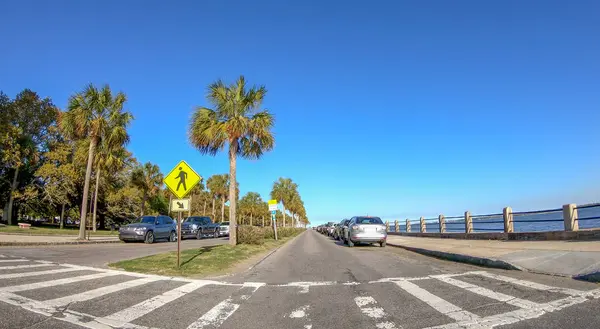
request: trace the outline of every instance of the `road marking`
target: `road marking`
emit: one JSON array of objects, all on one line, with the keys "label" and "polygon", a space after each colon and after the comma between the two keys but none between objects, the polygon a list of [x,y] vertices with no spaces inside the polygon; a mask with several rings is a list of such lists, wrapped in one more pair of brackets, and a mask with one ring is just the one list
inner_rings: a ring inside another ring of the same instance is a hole
[{"label": "road marking", "polygon": [[73,283],[84,281],[98,279],[103,278],[116,275],[112,273],[97,273],[83,276],[79,276],[68,278],[47,281],[13,286],[9,286],[0,288],[0,291],[13,292],[17,292],[44,288]]},{"label": "road marking", "polygon": [[309,308],[309,305],[305,305],[291,312],[289,316],[291,318],[302,318],[306,316]]},{"label": "road marking", "polygon": [[[377,301],[373,297],[369,296],[360,296],[354,298],[356,305],[358,306],[362,313],[371,318],[378,319],[382,319],[388,316],[384,309],[381,307],[377,307]],[[395,323],[388,321],[383,321],[376,324],[376,328],[387,329],[396,329]]]},{"label": "road marking", "polygon": [[62,269],[52,270],[33,272],[12,273],[8,274],[0,274],[0,279],[5,279],[18,278],[34,276],[49,275],[68,272],[77,271],[79,270],[75,268],[64,268]]},{"label": "road marking", "polygon": [[307,293],[309,292],[309,288],[315,286],[325,286],[334,285],[337,283],[334,281],[323,281],[321,282],[293,282],[285,284],[276,285],[276,286],[283,287],[299,287],[300,289],[299,293]]},{"label": "road marking", "polygon": [[457,306],[433,294],[411,282],[407,281],[396,281],[394,283],[404,290],[427,304],[439,312],[457,321],[472,321],[477,319],[480,317]]},{"label": "road marking", "polygon": [[5,260],[0,260],[0,263],[19,262],[26,262],[30,260],[24,259],[7,259]]},{"label": "road marking", "polygon": [[218,327],[230,316],[238,309],[240,305],[232,302],[232,298],[228,298],[218,304],[206,313],[196,321],[187,327],[187,329],[198,329],[208,327]]},{"label": "road marking", "polygon": [[43,263],[41,264],[22,265],[4,266],[0,266],[0,270],[7,270],[16,269],[29,268],[44,267],[51,266],[54,264]]},{"label": "road marking", "polygon": [[121,325],[130,322],[155,310],[162,306],[183,296],[196,290],[197,289],[206,285],[204,282],[192,282],[166,292],[162,294],[146,300],[108,316],[98,321],[106,320],[109,322],[119,323]]},{"label": "road marking", "polygon": [[0,253],[0,258],[6,258],[6,256],[1,254]]},{"label": "road marking", "polygon": [[583,291],[572,289],[567,288],[553,287],[538,283],[529,281],[522,280],[510,277],[487,272],[485,271],[476,271],[471,273],[474,274],[501,281],[514,284],[519,285],[537,290],[554,292],[574,296],[582,295]]},{"label": "road marking", "polygon": [[516,297],[493,291],[489,289],[485,288],[469,283],[455,279],[447,277],[437,276],[431,276],[443,282],[444,282],[466,290],[479,295],[499,301],[521,308],[534,309],[539,308],[540,304],[532,301],[521,299]]},{"label": "road marking", "polygon": [[126,289],[135,287],[143,285],[148,283],[155,282],[161,280],[158,278],[142,278],[112,285],[91,290],[80,293],[50,300],[42,302],[46,307],[57,307],[65,305],[76,302],[80,302],[89,300],[112,293]]}]

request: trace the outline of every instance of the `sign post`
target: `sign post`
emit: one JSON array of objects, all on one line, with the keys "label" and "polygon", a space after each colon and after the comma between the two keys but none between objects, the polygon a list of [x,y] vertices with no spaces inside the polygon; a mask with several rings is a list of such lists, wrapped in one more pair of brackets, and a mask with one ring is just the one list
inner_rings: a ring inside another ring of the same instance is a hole
[{"label": "sign post", "polygon": [[268,201],[269,211],[271,211],[271,218],[273,225],[275,240],[278,240],[277,232],[276,217],[276,213],[278,205],[278,204],[277,200],[270,200]]},{"label": "sign post", "polygon": [[181,212],[190,211],[190,199],[183,199],[200,181],[203,178],[195,172],[186,162],[182,160],[178,163],[164,179],[164,182],[169,189],[177,198],[172,200],[170,204],[170,211],[176,212],[178,213],[177,234],[177,267],[180,267],[181,224]]}]

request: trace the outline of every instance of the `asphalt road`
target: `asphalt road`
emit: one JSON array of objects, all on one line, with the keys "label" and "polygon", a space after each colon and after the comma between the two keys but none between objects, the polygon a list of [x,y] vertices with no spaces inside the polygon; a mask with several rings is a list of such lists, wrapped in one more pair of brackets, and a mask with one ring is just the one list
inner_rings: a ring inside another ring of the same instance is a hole
[{"label": "asphalt road", "polygon": [[[127,243],[76,245],[56,245],[23,247],[19,246],[11,247],[0,247],[0,254],[13,257],[23,257],[29,259],[43,260],[58,263],[65,263],[88,266],[108,268],[107,264],[122,260],[136,258],[154,254],[177,250],[177,243],[168,242],[160,240],[152,244],[146,244],[142,242],[132,243]],[[199,240],[193,239],[189,239],[181,241],[181,246],[182,250],[228,243],[228,237],[216,238],[218,239],[208,238]]]},{"label": "asphalt road", "polygon": [[75,265],[46,263],[35,257],[25,259],[13,257],[0,248],[0,288],[0,314],[11,314],[0,318],[0,328],[194,328],[297,328],[306,329],[329,328],[376,328],[380,329],[407,328],[599,328],[600,322],[597,311],[600,307],[600,285],[567,279],[519,272],[488,269],[434,259],[391,247],[369,247],[349,248],[315,232],[307,231],[248,271],[220,281],[194,280],[142,275]]}]

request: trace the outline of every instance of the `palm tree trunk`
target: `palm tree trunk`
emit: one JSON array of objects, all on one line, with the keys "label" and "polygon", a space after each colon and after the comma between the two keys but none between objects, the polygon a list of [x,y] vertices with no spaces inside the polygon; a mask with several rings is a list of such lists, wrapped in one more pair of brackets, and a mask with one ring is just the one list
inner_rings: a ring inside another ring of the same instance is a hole
[{"label": "palm tree trunk", "polygon": [[143,195],[143,199],[141,207],[141,216],[143,216],[145,212],[145,207],[147,199],[147,191],[144,191]]},{"label": "palm tree trunk", "polygon": [[206,216],[206,209],[207,203],[205,198],[204,200],[203,211],[202,215],[203,213],[203,216]]},{"label": "palm tree trunk", "polygon": [[262,215],[262,227],[266,226],[265,225],[264,215],[263,217]]},{"label": "palm tree trunk", "polygon": [[12,184],[11,184],[9,197],[7,209],[7,217],[8,225],[14,225],[16,222],[13,217],[13,211],[14,193],[17,187],[18,183],[19,166],[15,167],[15,172],[13,178]]},{"label": "palm tree trunk", "polygon": [[97,141],[97,137],[92,137],[90,143],[88,154],[88,159],[85,178],[84,189],[83,194],[81,211],[80,220],[79,234],[78,238],[81,240],[85,239],[85,234],[86,226],[85,224],[87,212],[87,206],[89,190],[90,181],[95,150]]},{"label": "palm tree trunk", "polygon": [[254,225],[253,224],[253,217],[251,212],[250,217],[250,226]]},{"label": "palm tree trunk", "polygon": [[215,212],[215,198],[213,195],[213,218],[216,222],[217,218],[217,214]]},{"label": "palm tree trunk", "polygon": [[62,206],[60,219],[59,228],[62,229],[64,228],[64,215],[65,209],[65,205],[63,202]]},{"label": "palm tree trunk", "polygon": [[237,145],[238,145],[236,140],[233,144],[230,140],[229,149],[230,173],[229,198],[230,202],[229,216],[230,230],[229,229],[230,234],[229,239],[230,245],[235,246],[237,245],[236,205],[237,198],[236,193],[236,165]]},{"label": "palm tree trunk", "polygon": [[92,218],[93,232],[96,232],[96,227],[97,227],[96,223],[97,213],[98,190],[99,190],[99,181],[101,170],[100,168],[97,168],[96,175],[95,191],[94,196],[93,216]]},{"label": "palm tree trunk", "polygon": [[283,217],[283,227],[286,227],[285,214],[285,210],[286,212],[284,203],[282,200],[282,205],[283,209],[282,213]]}]

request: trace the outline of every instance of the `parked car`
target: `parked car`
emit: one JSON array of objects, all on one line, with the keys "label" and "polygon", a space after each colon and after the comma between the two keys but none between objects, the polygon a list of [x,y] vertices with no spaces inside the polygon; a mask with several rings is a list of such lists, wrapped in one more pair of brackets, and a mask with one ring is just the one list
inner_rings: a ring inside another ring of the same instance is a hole
[{"label": "parked car", "polygon": [[176,224],[172,218],[168,216],[160,215],[158,216],[144,216],[140,217],[134,222],[120,228],[119,231],[119,239],[124,242],[135,241],[143,241],[146,243],[150,244],[154,242],[158,239],[166,239],[169,241],[173,242],[177,241]]},{"label": "parked car", "polygon": [[334,223],[328,227],[327,231],[327,235],[331,237],[335,236],[334,235],[335,229],[336,231],[337,224]]},{"label": "parked car", "polygon": [[337,226],[335,231],[334,234],[334,239],[339,240],[343,240],[344,232],[345,228],[347,228],[347,225],[350,220],[348,219],[343,219]]},{"label": "parked car", "polygon": [[229,227],[230,223],[228,222],[224,222],[220,223],[220,232],[219,236],[229,236]]},{"label": "parked car", "polygon": [[206,216],[192,216],[188,217],[183,221],[181,229],[182,239],[186,238],[195,237],[198,239],[202,239],[203,237],[208,236],[216,238],[219,237],[220,227],[219,223],[213,223],[210,217]]},{"label": "parked car", "polygon": [[358,243],[379,243],[381,247],[386,247],[387,234],[386,227],[379,217],[361,216],[357,216],[351,218],[345,231],[345,242],[351,247]]}]

